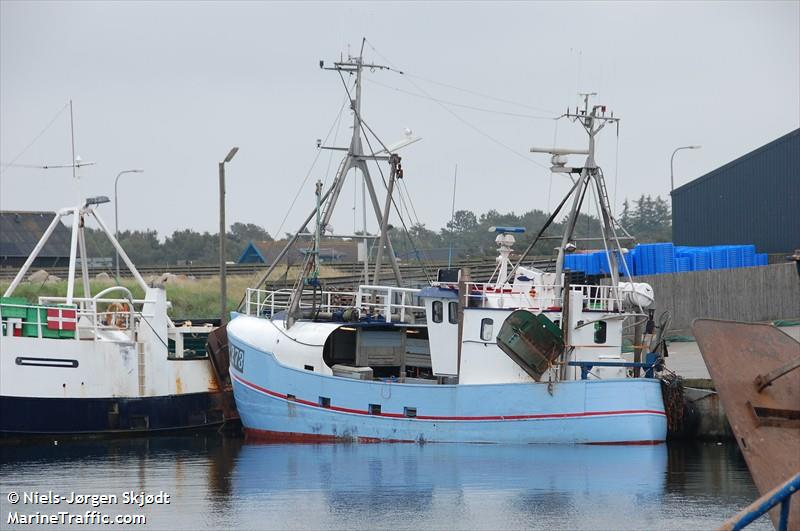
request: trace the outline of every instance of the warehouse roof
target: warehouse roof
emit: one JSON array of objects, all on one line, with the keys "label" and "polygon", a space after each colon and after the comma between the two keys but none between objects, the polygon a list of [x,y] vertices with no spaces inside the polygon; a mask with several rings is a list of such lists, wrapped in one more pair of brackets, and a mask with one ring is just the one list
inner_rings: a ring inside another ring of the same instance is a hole
[{"label": "warehouse roof", "polygon": [[776,148],[784,143],[800,141],[800,127],[746,154],[704,175],[696,179],[674,189],[670,194],[675,195],[680,194],[704,182],[715,178],[720,175],[724,174],[729,170],[741,164],[754,157],[759,156],[772,149]]},{"label": "warehouse roof", "polygon": [[[8,211],[1,211],[0,216],[0,257],[25,257],[29,256],[56,214],[52,212]],[[52,235],[39,254],[40,257],[69,257],[71,232],[64,224],[59,222]]]}]

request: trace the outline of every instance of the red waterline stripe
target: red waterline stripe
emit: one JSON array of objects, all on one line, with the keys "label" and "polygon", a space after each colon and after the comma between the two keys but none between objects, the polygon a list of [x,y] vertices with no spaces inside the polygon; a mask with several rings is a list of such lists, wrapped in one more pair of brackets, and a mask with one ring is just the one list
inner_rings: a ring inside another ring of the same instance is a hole
[{"label": "red waterline stripe", "polygon": [[250,428],[244,428],[246,440],[255,442],[274,443],[282,443],[286,442],[297,443],[317,444],[324,443],[335,443],[345,441],[349,441],[361,443],[413,443],[418,442],[413,440],[397,439],[383,439],[371,437],[347,437],[334,435],[320,434],[311,434],[295,432],[281,432],[269,430],[262,430]]},{"label": "red waterline stripe", "polygon": [[[621,410],[594,412],[546,414],[478,416],[436,416],[418,415],[412,419],[425,420],[485,421],[490,420],[510,420],[543,419],[573,418],[597,416],[644,414],[653,414],[666,416],[665,411],[641,409],[642,410]],[[371,416],[376,416],[394,418],[412,418],[398,413],[384,413],[374,414],[364,410],[359,410],[334,406],[324,407],[315,402],[304,400],[298,398],[288,399],[287,395],[275,392],[257,385],[231,373],[232,377],[244,385],[262,393],[289,401],[322,409],[329,409],[335,411]]]}]

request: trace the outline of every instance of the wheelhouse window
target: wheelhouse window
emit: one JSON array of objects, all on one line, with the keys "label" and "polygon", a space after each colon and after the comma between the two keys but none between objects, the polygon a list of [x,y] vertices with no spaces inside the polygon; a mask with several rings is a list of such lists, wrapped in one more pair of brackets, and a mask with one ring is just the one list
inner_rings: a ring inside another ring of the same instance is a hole
[{"label": "wheelhouse window", "polygon": [[607,323],[604,321],[598,321],[594,323],[594,342],[598,344],[602,344],[606,342],[607,334]]},{"label": "wheelhouse window", "polygon": [[442,301],[433,301],[432,306],[432,319],[434,323],[441,323],[443,320],[443,305]]},{"label": "wheelhouse window", "polygon": [[448,303],[448,319],[449,323],[454,324],[458,324],[458,302],[454,301]]},{"label": "wheelhouse window", "polygon": [[480,336],[483,341],[491,341],[493,334],[493,319],[489,318],[483,318],[481,322]]}]

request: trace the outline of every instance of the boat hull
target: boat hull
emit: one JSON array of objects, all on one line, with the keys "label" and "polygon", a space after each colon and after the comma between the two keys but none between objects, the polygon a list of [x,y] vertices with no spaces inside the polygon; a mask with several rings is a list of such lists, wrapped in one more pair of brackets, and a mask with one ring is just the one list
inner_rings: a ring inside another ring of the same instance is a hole
[{"label": "boat hull", "polygon": [[49,398],[0,396],[0,434],[7,437],[24,436],[132,434],[219,426],[226,421],[226,392],[202,392],[178,395],[132,398]]},{"label": "boat hull", "polygon": [[583,380],[554,383],[531,383],[468,385],[422,385],[356,380],[295,369],[281,364],[273,354],[248,345],[229,330],[229,342],[242,353],[240,368],[231,365],[234,396],[243,425],[249,437],[279,440],[318,442],[341,440],[368,442],[387,441],[428,442],[640,444],[663,442],[666,438],[667,426],[659,380],[648,379]]}]

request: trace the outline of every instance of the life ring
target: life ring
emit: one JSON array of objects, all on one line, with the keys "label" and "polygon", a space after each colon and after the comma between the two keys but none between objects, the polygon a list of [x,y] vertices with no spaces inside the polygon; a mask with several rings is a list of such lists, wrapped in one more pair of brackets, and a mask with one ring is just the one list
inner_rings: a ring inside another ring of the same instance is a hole
[{"label": "life ring", "polygon": [[124,329],[128,327],[128,317],[130,314],[130,308],[128,304],[123,302],[113,302],[107,308],[105,314],[104,324],[108,326],[115,326],[118,328]]}]

